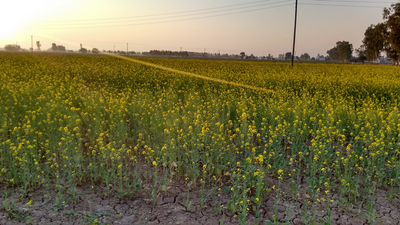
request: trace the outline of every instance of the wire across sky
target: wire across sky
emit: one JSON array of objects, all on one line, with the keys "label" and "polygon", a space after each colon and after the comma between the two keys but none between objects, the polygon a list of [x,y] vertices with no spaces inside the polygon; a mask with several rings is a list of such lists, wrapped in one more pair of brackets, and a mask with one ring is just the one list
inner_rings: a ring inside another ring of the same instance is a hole
[{"label": "wire across sky", "polygon": [[[259,56],[271,54],[276,56],[291,51],[292,44],[295,0],[204,0],[200,1],[190,0],[157,0],[135,1],[59,0],[55,1],[39,0],[32,2],[21,0],[14,0],[6,3],[10,9],[24,5],[18,13],[5,11],[0,16],[5,23],[0,30],[0,47],[13,43],[18,43],[24,48],[31,48],[31,38],[42,43],[43,49],[49,49],[53,42],[75,51],[80,48],[80,42],[86,47],[90,46],[103,50],[126,50],[126,43],[129,43],[129,49],[139,52],[145,52],[153,49],[177,51],[188,51],[203,52],[205,48],[209,53],[237,54],[243,51],[247,54],[254,54]],[[356,48],[360,46],[366,27],[383,21],[382,14],[383,9],[399,1],[383,0],[299,0],[298,11],[298,28],[296,46],[296,54],[308,53],[313,56],[324,54],[338,41],[348,40]]]},{"label": "wire across sky", "polygon": [[[295,0],[265,0],[263,1],[258,1],[214,7],[174,12],[169,12],[157,14],[141,15],[127,17],[100,18],[77,20],[65,20],[59,21],[55,20],[36,22],[25,22],[22,26],[27,28],[40,29],[80,29],[103,28],[116,27],[133,26],[166,23],[194,20],[216,17],[226,16],[251,12],[272,9],[281,7],[292,6]],[[322,6],[348,7],[359,8],[382,8],[393,2],[364,1],[327,0],[308,0],[299,2],[299,5]],[[379,7],[377,4],[383,5]]]}]

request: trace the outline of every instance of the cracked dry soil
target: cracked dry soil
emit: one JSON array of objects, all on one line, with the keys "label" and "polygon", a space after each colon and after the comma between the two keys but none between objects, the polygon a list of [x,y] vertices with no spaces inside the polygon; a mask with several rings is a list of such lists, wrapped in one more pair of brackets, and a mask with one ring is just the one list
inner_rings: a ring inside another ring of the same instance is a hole
[{"label": "cracked dry soil", "polygon": [[[166,192],[161,192],[158,198],[154,201],[138,196],[130,198],[120,199],[116,196],[106,196],[103,188],[86,186],[77,187],[77,196],[75,202],[70,201],[56,211],[53,206],[57,194],[38,190],[30,193],[31,197],[15,203],[14,212],[20,213],[23,218],[30,218],[30,220],[23,220],[19,222],[17,217],[10,219],[10,215],[3,207],[0,211],[0,225],[6,225],[27,224],[28,221],[34,224],[64,225],[91,224],[97,219],[98,224],[188,224],[239,224],[238,216],[232,214],[225,207],[230,200],[229,193],[222,191],[218,191],[213,195],[209,195],[202,207],[198,191],[188,191],[185,184],[174,183]],[[277,205],[277,216],[279,223],[304,224],[302,212],[311,210],[305,210],[304,202],[310,200],[304,187],[298,191],[299,200],[295,202],[291,196],[283,194]],[[378,188],[376,195],[376,201],[374,205],[376,212],[376,224],[391,224],[400,225],[400,196],[396,196],[391,201],[386,197],[387,191]],[[369,224],[366,217],[360,215],[360,211],[367,213],[366,204],[349,205],[345,209],[337,203],[339,198],[336,193],[328,197],[335,200],[331,205],[331,216],[334,224]],[[272,221],[272,217],[275,213],[273,209],[276,199],[276,191],[272,191],[265,196],[260,209],[260,218],[256,217],[254,211],[250,210],[246,218],[246,224],[265,224],[265,220]],[[314,212],[317,221],[327,217],[329,211],[325,208],[326,203],[315,201]],[[283,182],[280,189],[284,193],[290,193],[290,184]],[[190,195],[189,200],[192,204],[190,208],[187,207],[187,195]],[[25,203],[32,199],[30,207]],[[0,198],[0,202],[5,202],[6,198]],[[277,185],[277,181],[269,181]]]}]

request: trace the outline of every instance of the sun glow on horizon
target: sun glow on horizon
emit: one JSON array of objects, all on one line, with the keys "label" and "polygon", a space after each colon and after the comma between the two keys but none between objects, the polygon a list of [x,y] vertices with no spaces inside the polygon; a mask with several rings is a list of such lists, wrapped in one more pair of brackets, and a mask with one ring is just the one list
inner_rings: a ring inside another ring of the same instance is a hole
[{"label": "sun glow on horizon", "polygon": [[3,39],[8,39],[10,38],[16,33],[21,22],[24,17],[23,15],[16,15],[20,13],[17,13],[12,10],[4,10],[0,15],[0,38]]},{"label": "sun glow on horizon", "polygon": [[3,10],[0,14],[0,39],[11,39],[16,36],[20,32],[32,32],[29,26],[32,22],[34,23],[38,20],[44,20],[48,19],[49,14],[56,14],[58,10],[57,10],[60,4],[49,1],[43,0],[36,1],[26,0],[13,0],[15,1],[10,1],[0,4],[0,6]]},{"label": "sun glow on horizon", "polygon": [[9,10],[2,10],[2,13],[0,15],[0,39],[11,39],[17,34],[20,29],[21,31],[21,25],[38,13],[37,9],[38,9],[37,3],[30,1],[14,1],[1,4],[2,8]]}]

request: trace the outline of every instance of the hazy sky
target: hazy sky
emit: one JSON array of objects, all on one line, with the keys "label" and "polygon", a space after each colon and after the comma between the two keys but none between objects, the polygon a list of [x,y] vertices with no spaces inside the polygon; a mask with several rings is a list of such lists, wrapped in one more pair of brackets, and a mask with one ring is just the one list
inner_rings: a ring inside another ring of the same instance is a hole
[{"label": "hazy sky", "polygon": [[[276,55],[290,51],[292,47],[294,19],[294,0],[203,0],[199,1],[189,0],[58,0],[11,0],[7,0],[0,2],[0,47],[17,42],[24,48],[30,48],[32,34],[34,42],[41,41],[43,51],[50,48],[52,43],[66,46],[67,49],[78,50],[81,42],[86,49],[95,47],[101,50],[117,50],[126,50],[126,43],[129,43],[129,50],[146,51],[153,49],[179,51],[180,49],[188,51],[209,52],[233,53],[238,54],[242,51],[259,56],[271,54]],[[326,51],[334,46],[337,41],[344,40],[349,41],[356,48],[360,47],[366,28],[370,25],[382,22],[382,9],[398,1],[390,0],[299,0],[296,55],[306,52],[313,56],[320,54],[326,55]]]}]

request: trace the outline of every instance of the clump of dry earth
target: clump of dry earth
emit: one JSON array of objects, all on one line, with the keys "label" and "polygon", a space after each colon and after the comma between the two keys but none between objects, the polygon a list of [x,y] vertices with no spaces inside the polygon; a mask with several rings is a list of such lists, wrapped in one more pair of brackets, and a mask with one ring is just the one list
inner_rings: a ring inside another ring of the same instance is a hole
[{"label": "clump of dry earth", "polygon": [[[237,215],[230,213],[226,206],[230,199],[229,194],[225,191],[216,191],[213,195],[209,194],[207,199],[202,207],[198,191],[191,191],[187,189],[185,184],[175,183],[166,191],[161,193],[154,202],[143,196],[121,199],[116,196],[106,196],[103,187],[83,186],[77,188],[77,194],[74,203],[71,199],[66,203],[54,204],[57,194],[51,191],[37,190],[29,193],[30,197],[17,201],[14,197],[1,197],[0,225],[33,224],[64,225],[89,224],[130,224],[240,224]],[[276,204],[278,224],[307,224],[307,216],[302,215],[302,211],[314,215],[317,222],[321,219],[326,219],[329,211],[324,207],[325,203],[310,200],[305,188],[300,188],[297,196],[301,197],[295,202],[292,197],[283,193],[290,193],[290,184],[283,182],[280,189],[282,194],[277,205],[276,191],[272,191],[265,197],[260,210],[261,218],[257,218],[251,210],[246,219],[246,224],[265,224],[265,220],[271,220],[275,212],[273,208]],[[391,224],[400,225],[400,196],[394,196],[390,201],[387,197],[388,192],[378,188],[374,207],[376,214],[375,221],[379,224]],[[334,224],[370,224],[365,216],[368,212],[366,204],[349,205],[345,207],[338,205],[339,195],[333,194],[329,198],[336,200],[331,205],[331,217]],[[315,202],[313,209],[303,203],[308,201]],[[72,196],[64,193],[64,200]],[[365,212],[364,216],[360,215],[360,211]],[[16,192],[10,196],[19,196]],[[25,205],[32,199],[31,205]],[[278,182],[269,180],[271,184]],[[189,194],[189,201],[186,200]]]}]

